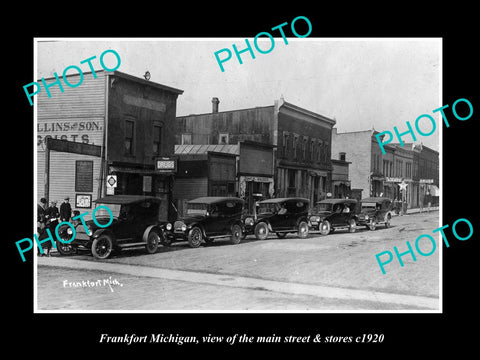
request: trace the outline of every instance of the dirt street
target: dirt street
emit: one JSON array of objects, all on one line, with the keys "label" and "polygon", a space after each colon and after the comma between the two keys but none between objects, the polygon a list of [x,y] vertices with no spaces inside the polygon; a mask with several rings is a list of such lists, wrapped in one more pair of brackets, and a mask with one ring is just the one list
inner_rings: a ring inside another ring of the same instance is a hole
[{"label": "dirt street", "polygon": [[[439,227],[438,211],[393,217],[391,228],[379,227],[374,231],[359,227],[356,233],[338,231],[327,236],[311,233],[307,239],[299,239],[292,233],[284,239],[277,239],[275,234],[262,242],[250,237],[236,246],[220,240],[209,246],[192,249],[184,242],[170,247],[160,247],[157,253],[148,256],[144,249],[126,250],[106,260],[98,261],[87,253],[63,258],[56,254],[49,258],[38,258],[38,310],[192,310],[320,310],[374,310],[433,309],[428,304],[438,302],[439,290],[439,240],[437,235],[437,250],[431,256],[425,257],[418,255],[415,263],[409,254],[403,257],[404,267],[400,266],[396,258],[385,267],[387,273],[383,275],[375,257],[377,253],[397,247],[400,252],[407,251],[406,240],[413,244],[420,234],[432,234],[432,230]],[[112,277],[122,284],[90,286],[86,282],[75,288],[67,283],[102,280]]]}]

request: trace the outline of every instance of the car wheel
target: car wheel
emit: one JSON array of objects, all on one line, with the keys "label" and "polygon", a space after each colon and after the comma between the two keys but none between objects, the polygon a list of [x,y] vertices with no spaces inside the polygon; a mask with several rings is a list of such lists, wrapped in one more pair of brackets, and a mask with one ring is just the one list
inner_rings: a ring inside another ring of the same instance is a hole
[{"label": "car wheel", "polygon": [[105,259],[109,257],[113,249],[113,244],[112,240],[109,235],[105,235],[101,234],[98,238],[95,238],[92,244],[91,250],[94,257],[100,259]]},{"label": "car wheel", "polygon": [[264,240],[268,237],[269,233],[268,225],[264,222],[259,222],[255,227],[255,234],[256,238],[260,240]]},{"label": "car wheel", "polygon": [[203,236],[202,231],[199,227],[195,227],[191,229],[188,235],[188,242],[190,246],[190,247],[195,248],[199,247],[201,244],[203,240]]},{"label": "car wheel", "polygon": [[283,233],[276,232],[276,236],[281,239],[285,238],[287,234],[287,232],[283,232]]},{"label": "car wheel", "polygon": [[230,240],[232,244],[239,244],[242,239],[243,234],[241,225],[235,224],[234,224],[231,229],[231,235]]},{"label": "car wheel", "polygon": [[331,229],[331,225],[329,221],[325,220],[320,223],[319,228],[321,235],[328,235],[330,233]]},{"label": "car wheel", "polygon": [[355,219],[351,219],[349,222],[349,231],[350,233],[354,233],[356,230],[356,223]]},{"label": "car wheel", "polygon": [[300,221],[298,225],[298,229],[297,233],[298,237],[302,238],[306,238],[308,236],[309,230],[308,223],[305,221]]},{"label": "car wheel", "polygon": [[385,228],[389,228],[390,226],[391,215],[389,214],[387,214],[385,220]]},{"label": "car wheel", "polygon": [[67,244],[60,242],[57,238],[56,243],[57,250],[61,255],[66,256],[71,255],[75,253],[76,251],[76,249],[70,244],[69,243]]},{"label": "car wheel", "polygon": [[156,231],[150,231],[147,238],[147,242],[145,246],[147,251],[149,254],[153,254],[157,251],[159,244],[161,240],[160,237]]},{"label": "car wheel", "polygon": [[376,229],[377,221],[375,217],[373,217],[370,222],[368,226],[371,231],[375,230]]}]

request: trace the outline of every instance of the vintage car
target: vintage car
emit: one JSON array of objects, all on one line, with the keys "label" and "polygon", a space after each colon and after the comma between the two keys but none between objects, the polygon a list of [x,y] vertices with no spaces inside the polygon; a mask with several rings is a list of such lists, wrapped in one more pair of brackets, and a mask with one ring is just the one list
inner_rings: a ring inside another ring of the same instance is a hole
[{"label": "vintage car", "polygon": [[349,232],[356,232],[357,223],[362,225],[365,221],[364,215],[360,211],[357,200],[353,199],[325,199],[316,203],[309,217],[309,223],[313,230],[319,230],[322,235],[328,235],[329,233],[341,228],[350,230]]},{"label": "vintage car", "polygon": [[245,217],[244,222],[246,232],[255,234],[256,238],[260,240],[266,239],[270,232],[275,232],[278,238],[283,238],[289,233],[296,233],[299,237],[304,238],[308,236],[309,229],[308,226],[308,218],[309,200],[304,198],[275,198],[258,202],[258,206],[254,215]]},{"label": "vintage car", "polygon": [[[113,215],[113,220],[108,227],[98,227],[90,214],[83,217],[85,226],[80,219],[74,220],[75,230],[75,236],[73,241],[67,244],[57,241],[57,249],[61,255],[76,253],[78,249],[84,248],[90,250],[95,258],[104,259],[109,257],[113,250],[119,251],[125,248],[144,246],[149,254],[155,253],[163,238],[163,234],[158,220],[160,199],[151,196],[129,195],[112,195],[95,200],[96,207],[103,206],[108,207]],[[111,216],[105,208],[100,208],[95,213],[95,219],[98,224],[105,225],[110,222]],[[68,240],[72,237],[73,230],[68,226],[59,231],[61,238]]]},{"label": "vintage car", "polygon": [[375,230],[378,224],[384,224],[385,228],[389,227],[392,216],[393,210],[393,203],[391,199],[383,197],[370,197],[361,200],[361,213],[365,215],[366,225],[370,230]]},{"label": "vintage car", "polygon": [[243,233],[243,224],[241,220],[244,202],[242,199],[233,197],[201,197],[187,202],[186,217],[178,220],[173,223],[166,224],[165,229],[165,237],[164,244],[169,245],[174,241],[188,241],[189,245],[194,248],[198,247],[204,242],[208,244],[212,242],[216,239],[229,237],[232,244],[237,244],[241,241]]}]

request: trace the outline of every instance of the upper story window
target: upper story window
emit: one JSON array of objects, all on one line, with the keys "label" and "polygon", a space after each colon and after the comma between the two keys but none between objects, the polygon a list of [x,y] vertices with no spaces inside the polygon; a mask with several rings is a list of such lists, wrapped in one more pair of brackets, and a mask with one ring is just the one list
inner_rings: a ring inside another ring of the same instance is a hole
[{"label": "upper story window", "polygon": [[228,144],[229,142],[229,134],[227,133],[219,133],[218,143],[222,145]]},{"label": "upper story window", "polygon": [[307,155],[307,149],[308,139],[305,137],[304,136],[303,143],[303,149],[302,147],[303,155],[303,160],[306,160],[307,158],[306,153]]},{"label": "upper story window", "polygon": [[346,153],[344,152],[340,152],[339,155],[339,160],[346,161]]},{"label": "upper story window", "polygon": [[124,146],[125,154],[128,155],[133,155],[134,153],[134,140],[135,126],[135,122],[132,120],[125,120],[125,137]]},{"label": "upper story window", "polygon": [[153,154],[158,156],[161,152],[162,132],[162,126],[159,124],[154,124],[153,129]]},{"label": "upper story window", "polygon": [[296,160],[298,156],[297,150],[298,148],[298,135],[295,135],[293,141],[293,156]]},{"label": "upper story window", "polygon": [[285,132],[283,134],[283,141],[282,145],[283,151],[283,156],[286,157],[288,156],[288,146],[289,134]]},{"label": "upper story window", "polygon": [[192,143],[192,136],[193,135],[184,133],[184,134],[181,135],[181,144],[184,145],[191,145]]}]

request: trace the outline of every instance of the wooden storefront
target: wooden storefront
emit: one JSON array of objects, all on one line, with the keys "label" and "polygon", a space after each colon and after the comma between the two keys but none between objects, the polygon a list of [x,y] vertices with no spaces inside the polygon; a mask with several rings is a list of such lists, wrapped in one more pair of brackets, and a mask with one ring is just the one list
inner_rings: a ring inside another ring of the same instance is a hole
[{"label": "wooden storefront", "polygon": [[[46,92],[40,92],[37,96],[37,110],[36,197],[38,202],[42,196],[60,202],[67,196],[71,198],[72,210],[82,210],[94,207],[93,200],[106,195],[117,194],[142,194],[156,196],[164,200],[160,218],[165,221],[169,217],[173,174],[160,172],[155,167],[155,160],[160,157],[171,157],[174,152],[174,126],[177,98],[183,91],[116,71],[107,72],[103,71],[96,71],[96,79],[91,73],[83,72],[83,82],[75,88],[63,86],[63,93],[57,84],[49,88],[52,97],[47,96]],[[80,151],[70,152],[51,148],[46,165],[46,140],[49,138],[76,145],[83,145]],[[106,177],[110,175],[117,176],[116,186],[107,193]],[[79,83],[78,75],[68,75],[70,83]],[[93,155],[84,150],[94,146],[98,154]],[[55,78],[45,79],[47,84],[54,84]],[[48,176],[46,176],[46,166],[48,166]]]}]

